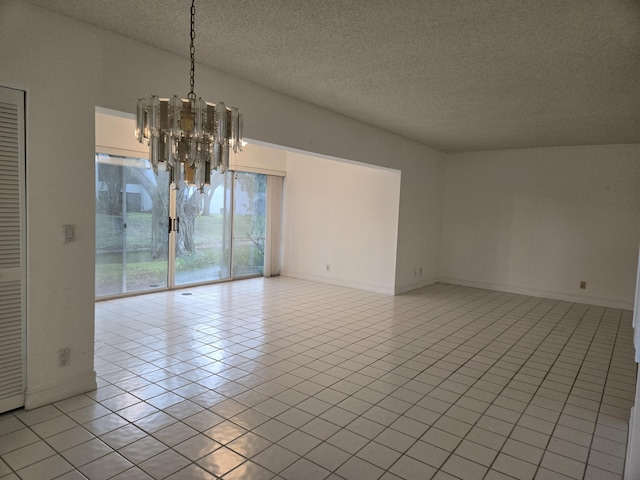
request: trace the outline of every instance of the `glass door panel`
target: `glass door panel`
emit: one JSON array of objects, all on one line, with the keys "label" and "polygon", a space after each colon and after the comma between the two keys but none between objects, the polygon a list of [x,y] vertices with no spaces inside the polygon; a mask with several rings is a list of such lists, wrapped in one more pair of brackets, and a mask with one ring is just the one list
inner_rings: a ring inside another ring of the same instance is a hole
[{"label": "glass door panel", "polygon": [[176,191],[176,214],[179,219],[176,235],[175,260],[175,285],[184,285],[226,279],[230,277],[231,228],[231,173],[221,174],[214,170],[211,175],[211,184],[204,187],[202,192],[197,188],[183,183]]},{"label": "glass door panel", "polygon": [[[212,173],[211,184],[201,190],[181,182],[178,188],[170,189],[168,172],[161,169],[155,175],[147,160],[97,153],[96,161],[96,297],[101,297],[160,288],[174,287],[263,274],[266,218],[266,175],[243,172]],[[169,217],[178,219],[173,225],[175,231],[169,232]]]},{"label": "glass door panel", "polygon": [[96,297],[167,287],[169,178],[166,172],[155,175],[146,160],[97,153],[96,158]]},{"label": "glass door panel", "polygon": [[234,187],[233,249],[233,277],[256,275],[262,275],[264,270],[264,255],[266,224],[266,175],[246,172],[236,172],[234,176],[235,180]]}]

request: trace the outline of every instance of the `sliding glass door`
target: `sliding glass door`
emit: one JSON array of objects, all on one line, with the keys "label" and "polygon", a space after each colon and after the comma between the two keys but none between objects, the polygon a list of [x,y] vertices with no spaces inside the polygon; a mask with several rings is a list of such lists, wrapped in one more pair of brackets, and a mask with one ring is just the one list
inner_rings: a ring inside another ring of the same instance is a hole
[{"label": "sliding glass door", "polygon": [[266,175],[244,172],[236,172],[234,176],[234,202],[233,235],[233,277],[255,275],[262,275],[264,270],[265,235],[266,229]]},{"label": "sliding glass door", "polygon": [[177,223],[175,249],[175,285],[180,286],[188,284],[209,282],[230,278],[232,200],[231,195],[231,182],[232,176],[230,172],[222,175],[215,171],[211,174],[211,184],[205,186],[202,193],[197,187],[184,184],[175,191]]},{"label": "sliding glass door", "polygon": [[147,160],[98,153],[96,157],[96,297],[112,296],[160,288],[170,288],[262,274],[264,266],[266,211],[266,175],[241,172],[213,173],[210,185],[205,186],[202,190],[184,183],[170,185],[167,172],[160,170],[158,175],[154,174]]},{"label": "sliding glass door", "polygon": [[147,160],[102,154],[96,154],[96,296],[114,295],[163,287],[167,287],[169,182],[166,171],[157,176],[150,170]]}]

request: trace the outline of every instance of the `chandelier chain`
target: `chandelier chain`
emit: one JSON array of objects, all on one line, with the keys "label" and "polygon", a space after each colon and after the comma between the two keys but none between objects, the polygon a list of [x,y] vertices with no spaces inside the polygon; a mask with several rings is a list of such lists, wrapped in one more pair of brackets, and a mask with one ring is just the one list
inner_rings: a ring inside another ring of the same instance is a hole
[{"label": "chandelier chain", "polygon": [[190,74],[190,92],[187,97],[191,100],[195,100],[196,96],[194,91],[195,81],[195,45],[194,47],[195,32],[194,26],[195,20],[195,0],[192,0],[191,10],[190,31],[190,59],[191,63]]}]

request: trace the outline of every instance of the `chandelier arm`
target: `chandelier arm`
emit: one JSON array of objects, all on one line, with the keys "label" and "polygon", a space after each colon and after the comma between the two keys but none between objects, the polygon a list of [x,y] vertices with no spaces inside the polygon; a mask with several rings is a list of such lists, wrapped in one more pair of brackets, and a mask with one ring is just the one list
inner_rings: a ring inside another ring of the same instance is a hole
[{"label": "chandelier arm", "polygon": [[191,64],[190,71],[190,92],[187,97],[191,100],[195,100],[196,96],[194,91],[195,83],[195,47],[194,43],[195,37],[195,30],[194,26],[195,20],[195,0],[192,0],[190,21],[190,60]]}]

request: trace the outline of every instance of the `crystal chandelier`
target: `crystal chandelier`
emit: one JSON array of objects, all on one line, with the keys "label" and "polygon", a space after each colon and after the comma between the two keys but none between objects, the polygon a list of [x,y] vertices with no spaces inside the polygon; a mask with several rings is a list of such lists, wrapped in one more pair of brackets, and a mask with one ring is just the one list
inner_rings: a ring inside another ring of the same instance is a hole
[{"label": "crystal chandelier", "polygon": [[170,174],[170,181],[176,183],[184,170],[184,181],[201,189],[210,182],[211,170],[217,170],[222,174],[228,169],[230,148],[235,153],[242,150],[243,142],[243,117],[235,107],[227,107],[221,102],[214,104],[206,102],[196,96],[194,89],[195,52],[194,39],[195,0],[192,0],[190,28],[190,91],[186,100],[174,95],[170,100],[153,95],[148,99],[139,99],[137,106],[137,121],[135,134],[140,144],[147,140],[150,150],[149,159],[157,175],[159,163],[163,163]]}]

